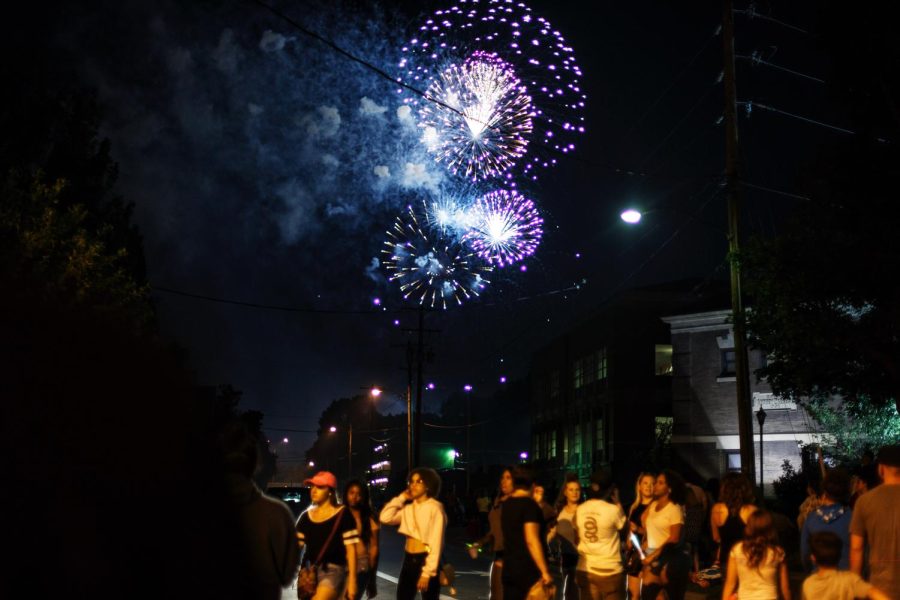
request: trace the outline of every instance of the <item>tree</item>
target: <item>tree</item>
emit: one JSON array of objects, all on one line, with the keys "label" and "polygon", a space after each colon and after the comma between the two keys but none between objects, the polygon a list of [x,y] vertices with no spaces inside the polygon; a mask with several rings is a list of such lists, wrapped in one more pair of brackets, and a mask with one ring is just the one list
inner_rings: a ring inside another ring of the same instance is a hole
[{"label": "tree", "polygon": [[900,417],[895,406],[888,404],[873,407],[867,402],[841,402],[837,404],[822,400],[817,400],[808,404],[807,409],[812,417],[821,424],[825,430],[829,432],[831,439],[823,445],[833,457],[843,464],[856,464],[865,450],[875,450],[884,445],[895,443],[900,437]]}]

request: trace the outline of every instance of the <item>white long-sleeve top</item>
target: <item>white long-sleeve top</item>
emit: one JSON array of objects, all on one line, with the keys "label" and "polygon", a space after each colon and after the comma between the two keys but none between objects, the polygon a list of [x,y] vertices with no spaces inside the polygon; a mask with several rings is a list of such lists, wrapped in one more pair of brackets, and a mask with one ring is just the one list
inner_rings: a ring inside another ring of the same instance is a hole
[{"label": "white long-sleeve top", "polygon": [[398,530],[401,534],[419,541],[426,546],[428,554],[422,569],[422,576],[436,577],[440,555],[442,551],[447,518],[442,504],[435,499],[429,498],[423,502],[407,502],[405,495],[401,494],[387,503],[380,513],[379,519],[382,524],[399,526]]}]

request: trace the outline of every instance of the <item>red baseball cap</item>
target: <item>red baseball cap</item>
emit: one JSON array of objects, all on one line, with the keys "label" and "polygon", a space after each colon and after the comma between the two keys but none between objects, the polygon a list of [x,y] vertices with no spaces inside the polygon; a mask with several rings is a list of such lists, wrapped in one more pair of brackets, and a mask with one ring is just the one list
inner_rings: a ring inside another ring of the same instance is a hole
[{"label": "red baseball cap", "polygon": [[337,489],[337,480],[334,474],[327,471],[320,471],[311,478],[306,479],[304,482],[305,485],[312,485],[322,487],[329,487],[333,489]]}]

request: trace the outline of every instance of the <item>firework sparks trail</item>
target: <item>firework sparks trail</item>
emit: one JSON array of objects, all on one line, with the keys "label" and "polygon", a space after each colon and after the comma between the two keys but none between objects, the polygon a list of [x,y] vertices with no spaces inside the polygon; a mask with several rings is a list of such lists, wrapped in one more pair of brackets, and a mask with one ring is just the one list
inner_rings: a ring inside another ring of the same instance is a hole
[{"label": "firework sparks trail", "polygon": [[452,173],[462,172],[466,178],[476,181],[496,176],[507,171],[526,151],[532,128],[532,115],[531,100],[510,65],[494,54],[476,52],[460,65],[451,64],[428,86],[427,97],[439,101],[423,103],[419,124],[425,131],[423,139],[437,161],[446,164]]},{"label": "firework sparks trail", "polygon": [[389,275],[388,280],[398,282],[404,299],[414,298],[420,304],[446,309],[450,303],[462,304],[464,300],[479,296],[489,282],[485,277],[493,268],[481,260],[476,254],[453,236],[438,228],[428,229],[425,217],[419,215],[413,206],[409,205],[406,210],[397,217],[392,228],[386,232],[387,236],[382,250],[383,264]]},{"label": "firework sparks trail", "polygon": [[[415,108],[425,131],[423,142],[434,151],[435,158],[454,170],[460,170],[471,178],[503,177],[514,188],[513,170],[535,180],[537,169],[556,165],[556,156],[574,151],[578,137],[584,133],[585,94],[581,87],[582,72],[575,59],[574,50],[546,19],[533,13],[525,3],[506,0],[484,0],[480,2],[459,0],[454,6],[435,11],[402,48],[398,80],[427,91],[428,99],[409,94],[404,100]],[[451,92],[456,91],[461,80],[466,81],[477,64],[494,91],[515,87],[516,93],[504,97],[510,100],[518,98],[516,107],[525,113],[514,112],[520,120],[527,112],[531,122],[529,131],[522,120],[515,143],[503,149],[485,150],[472,142],[480,135],[503,136],[506,131],[500,123],[494,123],[490,117],[504,115],[506,111],[490,111],[490,103],[453,105]],[[463,114],[447,115],[450,110],[433,101],[442,102]],[[553,155],[535,150],[535,144],[554,150]],[[506,85],[517,80],[519,85]],[[455,126],[445,128],[448,121]]]},{"label": "firework sparks trail", "polygon": [[515,191],[499,190],[490,192],[479,199],[471,209],[474,215],[474,224],[464,239],[481,258],[501,268],[519,261],[534,254],[541,240],[543,220],[533,202]]}]

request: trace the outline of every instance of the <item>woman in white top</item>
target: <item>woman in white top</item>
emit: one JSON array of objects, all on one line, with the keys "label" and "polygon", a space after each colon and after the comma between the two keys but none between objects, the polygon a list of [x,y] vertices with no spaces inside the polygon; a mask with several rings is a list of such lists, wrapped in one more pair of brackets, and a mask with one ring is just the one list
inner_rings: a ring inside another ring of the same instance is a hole
[{"label": "woman in white top", "polygon": [[669,600],[681,600],[685,594],[689,567],[689,557],[685,554],[681,543],[684,525],[684,517],[683,504],[685,500],[686,490],[684,479],[677,473],[667,468],[657,476],[654,486],[654,500],[642,514],[642,523],[646,532],[644,567],[641,575],[642,583],[641,599],[646,600],[655,600],[661,590],[665,589]]},{"label": "woman in white top", "polygon": [[736,591],[741,600],[778,600],[780,591],[782,600],[791,600],[791,594],[784,550],[777,545],[777,538],[771,514],[763,510],[756,510],[751,514],[747,524],[744,539],[733,546],[730,552],[727,574],[722,596],[723,600],[731,600]]}]

